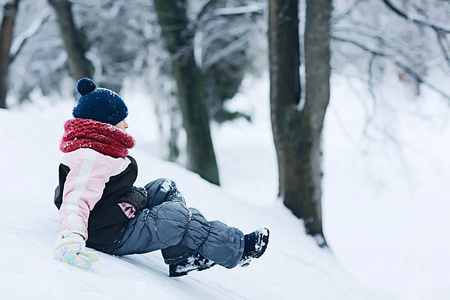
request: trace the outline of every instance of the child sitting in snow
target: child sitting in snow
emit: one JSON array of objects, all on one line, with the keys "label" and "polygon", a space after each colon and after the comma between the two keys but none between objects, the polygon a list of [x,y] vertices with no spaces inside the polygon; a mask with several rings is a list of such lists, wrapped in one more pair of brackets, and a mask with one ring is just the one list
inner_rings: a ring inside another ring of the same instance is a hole
[{"label": "child sitting in snow", "polygon": [[134,139],[124,131],[129,127],[125,120],[128,114],[128,109],[119,95],[107,89],[97,88],[94,82],[86,77],[77,83],[77,91],[81,95],[73,111],[74,118],[67,121],[64,126],[65,130],[60,146],[61,151],[65,153],[59,168],[59,184],[55,191],[55,203],[58,208],[62,230],[57,236],[56,249],[56,258],[64,262],[83,268],[89,268],[98,258],[97,253],[87,250],[85,246],[113,255],[124,255],[150,252],[161,249],[165,263],[169,265],[169,275],[174,277],[185,275],[190,271],[207,269],[216,264],[229,268],[237,266],[247,266],[253,258],[259,258],[266,249],[269,237],[269,229],[259,229],[245,236],[238,228],[230,227],[219,221],[207,221],[199,211],[193,208],[188,208],[184,198],[173,181],[166,179],[159,179],[151,182],[142,188],[133,187],[138,171],[137,162],[128,154],[128,150],[136,145]]}]

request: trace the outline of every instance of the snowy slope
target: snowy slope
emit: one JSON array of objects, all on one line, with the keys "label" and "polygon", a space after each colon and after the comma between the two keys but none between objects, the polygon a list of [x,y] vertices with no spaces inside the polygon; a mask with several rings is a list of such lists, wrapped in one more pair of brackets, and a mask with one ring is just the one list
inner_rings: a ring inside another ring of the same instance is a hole
[{"label": "snowy slope", "polygon": [[312,239],[305,235],[301,224],[276,198],[277,187],[276,158],[270,131],[267,78],[245,80],[243,90],[230,104],[230,109],[241,109],[253,115],[254,122],[237,121],[212,128],[222,185],[221,189],[209,184],[184,169],[156,158],[161,151],[152,104],[147,95],[141,95],[135,86],[122,94],[130,108],[129,131],[138,141],[137,147],[130,152],[139,161],[140,173],[137,184],[141,185],[158,177],[169,177],[175,180],[191,205],[198,208],[210,219],[219,219],[246,232],[265,225],[271,229],[271,240],[267,253],[248,268],[228,270],[219,267],[175,279],[169,278],[160,253],[119,258],[100,254],[100,261],[86,272],[53,260],[53,246],[59,226],[56,208],[52,205],[53,190],[57,181],[57,168],[61,154],[58,149],[63,122],[69,118],[73,103],[34,96],[35,103],[29,107],[0,112],[0,199],[2,206],[0,216],[0,299],[130,299],[392,299],[392,294],[398,299],[450,299],[450,238],[450,203],[448,193],[450,182],[450,129],[448,125],[450,110],[447,103],[425,89],[418,99],[411,101],[398,85],[387,87],[374,106],[363,83],[334,76],[332,83],[332,95],[325,126],[324,145],[324,191],[323,206],[325,235],[333,251],[317,249]]},{"label": "snowy slope", "polygon": [[[311,238],[305,235],[301,222],[269,194],[257,204],[254,199],[243,199],[235,196],[236,188],[225,190],[212,185],[176,165],[162,161],[148,155],[139,146],[130,152],[139,162],[140,172],[137,184],[141,185],[158,177],[169,177],[175,180],[191,206],[198,207],[208,219],[219,219],[246,232],[265,225],[271,230],[271,240],[266,254],[247,268],[237,268],[230,270],[219,267],[176,279],[170,278],[159,252],[118,258],[100,253],[100,259],[90,270],[82,270],[53,260],[53,245],[59,229],[57,211],[52,202],[53,190],[57,181],[57,169],[61,155],[58,148],[63,122],[70,117],[71,103],[65,103],[52,107],[44,105],[30,108],[24,111],[0,111],[0,200],[2,208],[0,215],[0,299],[118,299],[391,299],[384,291],[367,288],[347,273],[329,251],[319,249]],[[131,135],[139,129],[130,129]],[[136,104],[130,103],[131,112]],[[249,195],[247,189],[242,195]],[[134,124],[130,115],[130,125]]]}]

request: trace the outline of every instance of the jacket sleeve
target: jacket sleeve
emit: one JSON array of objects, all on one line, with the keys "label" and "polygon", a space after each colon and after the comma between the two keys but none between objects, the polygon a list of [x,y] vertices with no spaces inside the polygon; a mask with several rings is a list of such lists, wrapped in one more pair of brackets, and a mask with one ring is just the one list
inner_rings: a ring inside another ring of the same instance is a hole
[{"label": "jacket sleeve", "polygon": [[66,158],[66,162],[70,169],[65,182],[63,194],[63,202],[61,206],[59,214],[62,230],[69,230],[72,232],[77,233],[83,236],[86,241],[88,237],[87,230],[88,219],[90,212],[101,198],[106,184],[109,180],[111,173],[109,166],[96,151],[89,149],[83,149],[85,150],[72,152],[70,156]]}]

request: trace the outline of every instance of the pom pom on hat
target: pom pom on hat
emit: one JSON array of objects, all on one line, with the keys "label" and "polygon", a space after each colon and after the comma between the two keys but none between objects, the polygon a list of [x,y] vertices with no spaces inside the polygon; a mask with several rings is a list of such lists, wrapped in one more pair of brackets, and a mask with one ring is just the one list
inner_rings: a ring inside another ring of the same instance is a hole
[{"label": "pom pom on hat", "polygon": [[95,90],[97,86],[96,85],[91,79],[87,78],[82,78],[84,79],[80,79],[77,84],[77,92],[81,95],[86,95],[86,94]]},{"label": "pom pom on hat", "polygon": [[113,125],[116,125],[126,118],[128,114],[128,109],[124,102],[118,94],[108,89],[101,88],[97,88],[95,82],[88,78],[83,78],[78,81],[77,86],[77,91],[81,96],[77,101],[76,105],[73,110],[73,117],[78,118],[89,119]]}]

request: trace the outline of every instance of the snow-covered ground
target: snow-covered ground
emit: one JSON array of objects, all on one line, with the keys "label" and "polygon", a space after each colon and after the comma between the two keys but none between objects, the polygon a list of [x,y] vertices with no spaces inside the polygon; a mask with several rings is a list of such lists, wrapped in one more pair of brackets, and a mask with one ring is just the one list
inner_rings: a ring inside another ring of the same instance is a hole
[{"label": "snow-covered ground", "polygon": [[305,235],[301,222],[290,213],[277,198],[276,160],[269,123],[267,78],[246,80],[241,92],[229,106],[253,113],[254,123],[240,121],[213,127],[213,136],[223,186],[219,188],[204,181],[197,176],[172,163],[164,162],[156,157],[159,139],[148,96],[125,91],[121,94],[130,108],[129,133],[137,138],[138,146],[129,153],[137,159],[140,169],[137,186],[159,177],[168,177],[175,180],[191,206],[196,207],[209,219],[219,219],[246,232],[265,226],[271,229],[271,239],[266,254],[247,268],[226,269],[219,267],[175,279],[169,277],[159,252],[119,258],[100,253],[100,259],[90,270],[81,270],[53,260],[53,245],[59,229],[57,211],[52,202],[54,188],[57,181],[57,169],[61,155],[58,148],[63,122],[71,116],[72,103],[66,101],[52,106],[45,102],[10,111],[0,110],[0,202],[2,206],[0,213],[0,299],[330,299],[450,299],[450,242],[447,234],[450,229],[450,202],[446,193],[450,177],[450,129],[447,125],[448,104],[427,94],[414,103],[401,100],[397,102],[388,97],[380,103],[378,113],[366,130],[365,91],[356,83],[350,86],[345,79],[334,77],[333,82],[332,102],[327,116],[324,140],[324,228],[331,251],[318,248],[312,238]]},{"label": "snow-covered ground", "polygon": [[382,287],[404,299],[450,299],[450,193],[450,107],[448,101],[440,98],[434,93],[424,88],[421,96],[414,100],[408,99],[408,95],[392,78],[393,86],[385,88],[383,97],[377,98],[377,116],[367,130],[363,130],[367,117],[363,108],[370,99],[366,91],[356,84],[350,85],[342,80],[333,80],[334,86],[333,101],[328,115],[325,142],[325,177],[324,218],[326,234],[336,256],[357,279],[376,287]]}]

